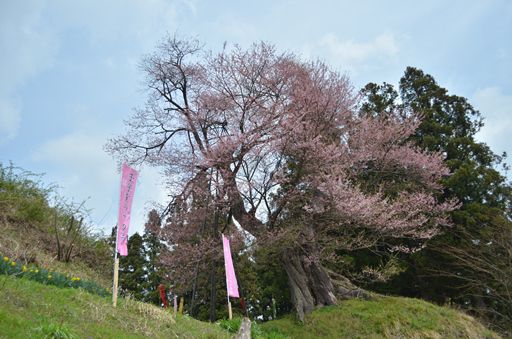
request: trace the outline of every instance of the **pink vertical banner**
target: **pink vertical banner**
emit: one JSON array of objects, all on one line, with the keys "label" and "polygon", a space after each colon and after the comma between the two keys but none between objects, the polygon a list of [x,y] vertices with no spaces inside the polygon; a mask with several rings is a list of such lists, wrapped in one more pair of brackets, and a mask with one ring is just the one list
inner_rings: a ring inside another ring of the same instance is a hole
[{"label": "pink vertical banner", "polygon": [[228,296],[239,298],[238,286],[235,274],[232,258],[229,239],[222,234],[223,245],[224,257],[225,264],[226,278],[227,290]]},{"label": "pink vertical banner", "polygon": [[122,173],[120,195],[120,202],[118,216],[117,248],[118,251],[121,256],[127,256],[128,252],[127,247],[128,237],[128,233],[130,221],[131,207],[134,195],[135,187],[138,175],[138,172],[134,169],[123,163],[122,168]]}]

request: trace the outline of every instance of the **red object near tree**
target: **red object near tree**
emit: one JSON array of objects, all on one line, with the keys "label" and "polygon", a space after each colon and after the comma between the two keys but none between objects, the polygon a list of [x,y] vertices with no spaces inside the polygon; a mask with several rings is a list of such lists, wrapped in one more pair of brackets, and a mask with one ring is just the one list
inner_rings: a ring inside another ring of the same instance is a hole
[{"label": "red object near tree", "polygon": [[166,290],[164,285],[162,284],[161,283],[158,287],[160,293],[160,297],[165,309],[167,308],[167,303]]},{"label": "red object near tree", "polygon": [[242,310],[242,313],[246,316],[248,316],[246,305],[246,303],[244,297],[241,297],[240,300],[240,306]]}]

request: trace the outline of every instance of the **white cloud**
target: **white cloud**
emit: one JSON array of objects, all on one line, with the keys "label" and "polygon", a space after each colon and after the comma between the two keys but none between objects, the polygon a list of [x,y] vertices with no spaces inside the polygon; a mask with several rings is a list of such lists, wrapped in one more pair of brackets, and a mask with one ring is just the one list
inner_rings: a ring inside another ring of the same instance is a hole
[{"label": "white cloud", "polygon": [[252,43],[257,41],[259,36],[259,32],[258,28],[251,23],[243,20],[239,17],[231,13],[224,13],[214,20],[214,26],[216,31],[218,31],[223,40],[229,43],[234,43],[239,44],[242,46],[246,46]]},{"label": "white cloud", "polygon": [[[76,132],[49,141],[41,145],[32,155],[33,160],[53,169],[49,179],[61,186],[61,193],[66,197],[72,198],[76,201],[87,200],[86,206],[92,209],[91,217],[94,225],[107,232],[116,223],[119,194],[119,174],[114,160],[103,151],[103,145],[107,139],[106,135],[93,135],[80,132]],[[148,210],[152,207],[151,202],[166,203],[166,193],[164,187],[161,183],[161,177],[157,170],[150,168],[142,168],[140,174],[132,210],[131,228],[130,233],[137,231],[142,233]]]},{"label": "white cloud", "polygon": [[340,66],[343,70],[347,70],[356,73],[360,70],[368,68],[371,63],[374,67],[378,67],[382,64],[394,59],[398,54],[400,50],[399,45],[394,35],[390,33],[384,33],[377,36],[371,41],[365,42],[356,41],[352,39],[342,40],[336,35],[332,33],[328,33],[321,38],[318,42],[304,46],[303,51],[306,57],[321,57],[326,59],[332,64]]},{"label": "white cloud", "polygon": [[[512,95],[505,94],[500,87],[487,87],[476,91],[472,100],[475,104],[475,108],[479,110],[484,118],[484,126],[481,131],[477,134],[477,138],[487,143],[495,153],[501,154],[505,150],[509,156],[512,156],[512,147],[509,141],[512,128]],[[511,163],[509,158],[508,163]]]},{"label": "white cloud", "polygon": [[[21,93],[30,93],[29,82],[56,64],[67,61],[67,53],[72,52],[70,38],[86,38],[79,44],[89,44],[94,53],[90,59],[97,58],[110,70],[125,67],[135,69],[141,54],[151,51],[156,43],[168,32],[172,34],[178,28],[178,12],[185,18],[196,11],[195,0],[170,1],[166,0],[126,0],[102,1],[98,0],[78,1],[57,0],[49,2],[36,0],[29,0],[24,2],[8,1],[0,4],[0,74],[2,78],[0,85],[0,144],[16,138],[24,114],[49,114],[49,112],[23,112],[23,100],[29,101],[31,97],[21,97]],[[56,109],[63,103],[55,101],[55,111],[65,111],[74,117],[74,125],[69,125],[69,130],[80,129],[65,135],[46,136],[51,139],[39,145],[34,145],[35,150],[30,158],[47,173],[46,178],[62,187],[61,194],[79,201],[89,199],[86,205],[93,209],[92,221],[107,230],[115,223],[118,200],[119,174],[114,160],[103,151],[103,145],[108,136],[99,133],[105,129],[105,121],[98,121],[93,114],[78,112],[68,109]],[[165,191],[160,183],[161,177],[156,170],[143,168],[141,173],[139,186],[135,197],[131,230],[142,230],[148,207],[147,201],[165,202]],[[66,107],[80,107],[81,102],[71,102]],[[112,50],[109,46],[121,46],[118,54],[116,49]],[[87,130],[93,133],[80,132]]]},{"label": "white cloud", "polygon": [[[20,98],[20,91],[26,88],[27,83],[43,71],[53,66],[61,43],[68,43],[63,38],[68,31],[84,30],[91,43],[99,48],[108,44],[118,44],[121,40],[132,46],[138,46],[132,50],[137,51],[136,58],[153,48],[156,42],[167,32],[173,32],[177,27],[177,16],[178,10],[176,2],[164,0],[97,1],[74,1],[58,0],[50,2],[35,0],[29,0],[22,2],[12,1],[2,2],[0,12],[0,74],[2,78],[0,85],[0,145],[16,137],[22,119],[23,109],[22,101],[27,98]],[[191,0],[183,0],[180,7],[189,12],[195,12],[195,3]],[[109,68],[115,68],[120,61],[109,55],[104,62]]]},{"label": "white cloud", "polygon": [[0,92],[0,145],[1,145],[12,139],[16,136],[18,129],[20,123],[21,117],[19,106],[12,98],[4,96]]},{"label": "white cloud", "polygon": [[181,1],[191,12],[194,16],[196,16],[198,12],[197,7],[197,1],[195,0],[181,0]]},{"label": "white cloud", "polygon": [[331,33],[326,35],[320,40],[319,45],[324,48],[335,57],[340,59],[340,61],[350,63],[358,63],[363,62],[370,58],[380,55],[389,56],[391,57],[397,54],[399,50],[393,35],[387,33],[379,35],[372,42],[356,42],[353,40],[340,41],[337,36]]},{"label": "white cloud", "polygon": [[84,30],[92,42],[100,46],[106,43],[119,44],[120,41],[127,41],[131,44],[139,46],[144,50],[153,47],[155,42],[159,40],[166,32],[173,32],[177,27],[177,21],[178,9],[175,1],[159,0],[117,0],[107,1],[99,0],[77,1],[57,0],[49,3],[50,10],[58,16],[57,29],[64,30],[71,28],[79,28]]},{"label": "white cloud", "polygon": [[60,165],[67,165],[76,168],[83,166],[87,164],[94,165],[99,165],[103,164],[108,160],[108,156],[102,151],[102,146],[105,139],[101,136],[91,136],[80,132],[66,135],[57,139],[50,140],[39,147],[38,151],[33,156],[35,160],[45,160]]},{"label": "white cloud", "polygon": [[57,49],[57,44],[47,28],[42,24],[41,15],[43,8],[39,1],[30,1],[23,4],[23,10],[18,9],[15,2],[4,2],[0,11],[0,51],[2,51],[0,66],[0,73],[2,77],[0,84],[0,145],[14,138],[17,134],[21,119],[22,108],[17,91],[39,72],[51,66]]}]

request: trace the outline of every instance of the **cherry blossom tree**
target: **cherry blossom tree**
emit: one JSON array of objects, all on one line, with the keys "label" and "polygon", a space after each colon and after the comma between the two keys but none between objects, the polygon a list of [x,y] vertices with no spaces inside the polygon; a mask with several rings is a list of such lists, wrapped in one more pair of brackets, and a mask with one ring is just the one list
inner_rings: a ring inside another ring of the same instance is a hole
[{"label": "cherry blossom tree", "polygon": [[293,302],[300,320],[316,306],[336,304],[338,299],[369,295],[338,273],[328,268],[340,246],[365,247],[384,237],[424,240],[435,235],[441,225],[449,224],[445,213],[457,207],[454,201],[438,202],[436,198],[440,190],[439,179],[448,174],[441,154],[422,151],[408,141],[420,122],[420,117],[410,112],[389,112],[378,117],[360,115],[356,109],[358,101],[347,78],[320,62],[305,61],[290,53],[279,53],[270,45],[261,43],[245,49],[238,46],[226,47],[219,53],[204,51],[197,41],[168,38],[142,62],[148,90],[148,103],[128,120],[129,132],[108,142],[107,149],[118,158],[133,163],[145,163],[164,169],[174,198],[171,205],[169,222],[162,229],[162,236],[175,254],[166,260],[177,259],[181,253],[181,262],[200,262],[205,255],[219,256],[220,231],[238,233],[227,221],[230,216],[237,220],[243,229],[256,239],[253,246],[274,246],[287,273]]}]

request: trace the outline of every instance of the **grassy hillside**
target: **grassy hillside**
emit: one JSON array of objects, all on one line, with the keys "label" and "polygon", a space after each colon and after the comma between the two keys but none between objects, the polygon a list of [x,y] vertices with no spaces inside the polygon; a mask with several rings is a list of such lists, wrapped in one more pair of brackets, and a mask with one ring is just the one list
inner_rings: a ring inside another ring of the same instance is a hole
[{"label": "grassy hillside", "polygon": [[203,323],[187,317],[180,317],[174,322],[171,318],[171,314],[155,306],[131,300],[120,299],[117,308],[113,308],[109,298],[104,298],[91,294],[79,289],[59,288],[9,276],[0,275],[0,338],[142,338],[146,337],[155,338],[229,338],[230,334],[215,324]]},{"label": "grassy hillside", "polygon": [[[6,166],[0,163],[0,255],[9,257],[17,262],[27,265],[33,265],[50,270],[94,281],[104,287],[109,287],[111,278],[112,256],[112,250],[106,238],[95,234],[93,225],[89,222],[77,223],[83,218],[87,219],[88,212],[82,204],[69,203],[65,198],[59,196],[54,186],[44,184],[41,176],[24,170],[13,165]],[[59,257],[59,253],[69,252],[69,258]]]},{"label": "grassy hillside", "polygon": [[293,316],[265,323],[260,325],[266,336],[272,338],[317,338],[321,337],[330,338],[499,338],[499,336],[487,329],[473,318],[450,308],[440,307],[420,300],[396,297],[380,297],[372,301],[354,300],[342,302],[340,306],[330,307],[325,307],[314,312],[307,319],[304,325],[298,324]]},{"label": "grassy hillside", "polygon": [[[109,298],[102,298],[79,289],[59,288],[9,276],[0,276],[0,338],[141,338],[145,337],[156,338],[228,338],[232,335],[217,325],[201,322],[185,316],[173,321],[170,314],[157,307],[132,300],[120,299],[117,309],[112,307]],[[381,297],[372,301],[352,300],[335,307],[326,307],[316,311],[308,317],[304,325],[298,323],[293,316],[257,325],[254,332],[257,338],[453,338],[500,338],[495,334],[488,330],[471,317],[452,309],[436,306],[420,300],[391,297]]]},{"label": "grassy hillside", "polygon": [[[22,278],[0,275],[0,338],[173,338],[229,338],[236,329],[236,320],[221,322],[231,333],[214,324],[205,323],[186,317],[180,317],[174,322],[170,314],[157,307],[132,300],[120,299],[118,307],[113,309],[109,298],[101,297],[76,288],[60,288],[43,284],[49,283],[50,273],[45,271],[48,279],[27,280],[33,275],[31,267],[53,271],[52,283],[67,276],[81,278],[83,283],[88,280],[106,288],[110,287],[112,262],[111,249],[106,239],[94,235],[85,228],[69,232],[73,220],[79,219],[75,209],[65,204],[60,207],[50,207],[49,200],[51,191],[32,179],[31,175],[11,167],[3,167],[0,163],[0,256],[1,264],[10,266],[4,272],[26,276]],[[257,338],[445,338],[497,338],[498,336],[467,315],[448,308],[439,307],[419,300],[388,297],[381,297],[371,301],[354,300],[343,302],[340,306],[323,308],[308,316],[305,324],[298,324],[293,316],[255,326],[253,332]],[[61,245],[73,246],[73,255],[67,260],[58,260],[59,240]],[[84,286],[71,282],[72,287]]]},{"label": "grassy hillside", "polygon": [[52,271],[60,272],[65,275],[78,276],[84,279],[94,281],[104,288],[110,287],[112,282],[110,271],[112,267],[112,258],[106,257],[104,248],[97,252],[98,256],[96,262],[92,262],[86,258],[78,257],[67,263],[59,261],[55,258],[55,252],[53,246],[53,234],[45,232],[34,226],[28,226],[24,227],[23,225],[5,221],[0,219],[0,255],[9,257],[18,262],[28,265],[33,264],[39,267]]}]

